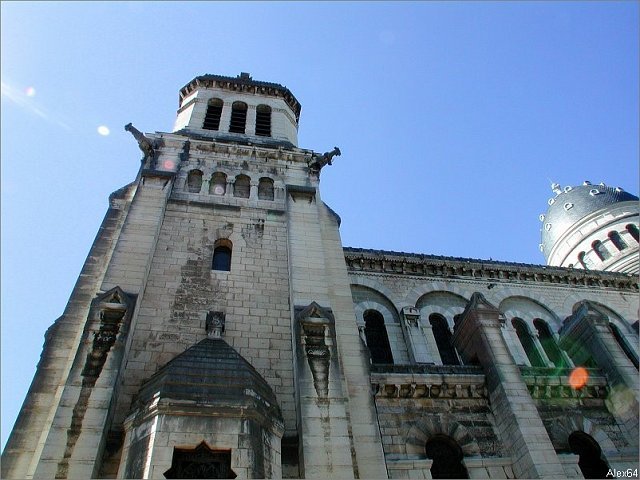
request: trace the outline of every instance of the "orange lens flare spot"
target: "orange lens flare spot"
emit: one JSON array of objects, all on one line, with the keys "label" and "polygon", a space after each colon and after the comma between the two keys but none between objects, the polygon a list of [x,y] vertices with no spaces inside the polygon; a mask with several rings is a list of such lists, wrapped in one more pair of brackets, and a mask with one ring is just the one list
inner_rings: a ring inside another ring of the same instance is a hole
[{"label": "orange lens flare spot", "polygon": [[163,168],[166,170],[174,170],[175,166],[175,164],[173,161],[169,160],[165,160],[163,164]]},{"label": "orange lens flare spot", "polygon": [[569,377],[569,383],[572,388],[577,390],[583,388],[587,383],[589,378],[589,374],[587,370],[583,367],[576,367],[571,373]]}]

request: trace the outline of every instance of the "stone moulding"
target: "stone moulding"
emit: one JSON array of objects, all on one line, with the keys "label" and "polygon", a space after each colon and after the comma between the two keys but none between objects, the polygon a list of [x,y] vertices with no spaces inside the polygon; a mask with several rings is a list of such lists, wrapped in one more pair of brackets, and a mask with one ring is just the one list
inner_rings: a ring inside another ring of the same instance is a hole
[{"label": "stone moulding", "polygon": [[600,369],[588,369],[589,376],[587,384],[580,389],[572,388],[569,381],[570,375],[573,369],[569,368],[550,368],[528,367],[521,366],[520,369],[523,379],[532,398],[537,399],[581,399],[585,398],[600,399],[605,399],[608,395],[610,391],[606,377]]},{"label": "stone moulding", "polygon": [[345,247],[344,251],[346,264],[350,273],[365,272],[401,275],[479,279],[496,283],[507,282],[527,282],[560,284],[572,287],[576,286],[613,288],[637,292],[640,288],[636,276],[611,272],[577,270],[567,268],[451,257],[370,250]]},{"label": "stone moulding", "polygon": [[372,387],[376,397],[391,398],[420,398],[443,399],[470,399],[487,398],[487,389],[485,383],[485,376],[481,374],[387,374],[372,373],[371,378]]}]

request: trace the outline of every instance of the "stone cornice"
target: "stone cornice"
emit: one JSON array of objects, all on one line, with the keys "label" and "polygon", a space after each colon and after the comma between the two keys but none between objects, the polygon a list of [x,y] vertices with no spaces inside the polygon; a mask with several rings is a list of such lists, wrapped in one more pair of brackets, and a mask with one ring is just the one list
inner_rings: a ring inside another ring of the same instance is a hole
[{"label": "stone cornice", "polygon": [[288,145],[260,145],[249,142],[233,142],[225,139],[201,137],[190,132],[179,131],[174,133],[157,132],[148,136],[161,141],[166,145],[175,145],[182,149],[185,141],[189,141],[189,148],[190,154],[219,154],[236,158],[243,157],[247,160],[257,160],[261,161],[276,160],[302,164],[306,167],[316,153],[311,150],[298,148]]},{"label": "stone cornice", "polygon": [[584,387],[577,389],[572,387],[570,381],[570,376],[573,370],[569,368],[560,369],[553,368],[520,367],[521,374],[529,392],[534,399],[599,399],[604,400],[609,393],[609,389],[606,377],[600,369],[589,369],[588,381]]},{"label": "stone cornice", "polygon": [[180,90],[180,102],[199,87],[220,89],[232,91],[271,96],[275,97],[282,98],[295,114],[297,123],[301,110],[301,105],[289,89],[279,84],[253,80],[249,75],[241,75],[237,77],[231,77],[216,75],[203,75],[195,78]]},{"label": "stone cornice", "polygon": [[[377,372],[375,370],[386,370],[382,368],[374,369],[371,374],[371,385],[377,397],[394,398],[424,398],[441,399],[486,398],[487,392],[484,373],[480,367],[463,366],[450,368],[440,366],[422,365],[404,365],[395,371],[387,373]],[[399,370],[405,370],[402,374]]]},{"label": "stone cornice", "polygon": [[439,256],[353,248],[347,247],[344,250],[346,264],[350,273],[365,272],[399,275],[422,276],[481,280],[494,283],[509,282],[545,283],[574,286],[610,288],[638,292],[638,280],[635,276],[612,272],[578,270],[558,267],[465,258]]}]

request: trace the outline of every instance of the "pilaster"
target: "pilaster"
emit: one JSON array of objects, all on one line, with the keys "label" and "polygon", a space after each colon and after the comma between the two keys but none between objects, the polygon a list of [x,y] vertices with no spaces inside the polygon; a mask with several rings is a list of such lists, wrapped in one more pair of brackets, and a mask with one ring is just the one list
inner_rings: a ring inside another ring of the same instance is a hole
[{"label": "pilaster", "polygon": [[466,364],[476,360],[481,364],[486,374],[490,400],[495,416],[499,433],[504,443],[510,451],[513,459],[513,468],[516,478],[563,478],[564,471],[533,401],[503,338],[501,330],[504,323],[504,316],[480,294],[475,292],[456,326],[453,341],[456,347],[463,355]]},{"label": "pilaster", "polygon": [[616,340],[609,326],[609,319],[588,301],[583,301],[575,310],[573,315],[566,319],[559,333],[559,346],[568,352],[570,356],[578,365],[591,357],[604,372],[608,379],[611,388],[607,405],[612,414],[626,427],[627,436],[632,445],[638,446],[639,419],[638,415],[640,395],[640,380],[636,369]]}]

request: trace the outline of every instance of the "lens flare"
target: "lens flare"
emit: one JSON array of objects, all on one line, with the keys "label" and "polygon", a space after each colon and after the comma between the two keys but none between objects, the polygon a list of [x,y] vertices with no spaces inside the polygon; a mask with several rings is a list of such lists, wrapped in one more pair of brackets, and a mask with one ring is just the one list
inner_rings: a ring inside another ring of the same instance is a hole
[{"label": "lens flare", "polygon": [[34,87],[31,86],[26,88],[25,89],[24,91],[26,96],[30,97],[34,97],[36,93],[36,91]]},{"label": "lens flare", "polygon": [[107,136],[111,133],[110,132],[109,128],[103,125],[102,125],[97,128],[97,132],[101,135],[103,136]]},{"label": "lens flare", "polygon": [[175,164],[173,161],[169,160],[165,160],[163,163],[163,168],[170,171],[174,170],[175,166]]},{"label": "lens flare", "polygon": [[609,393],[605,403],[610,412],[616,415],[624,417],[631,414],[635,411],[637,411],[637,402],[634,394],[632,390],[623,385],[616,385]]},{"label": "lens flare", "polygon": [[589,374],[587,370],[583,367],[576,367],[571,373],[569,377],[569,383],[571,387],[576,390],[583,388],[587,383],[589,378]]}]

